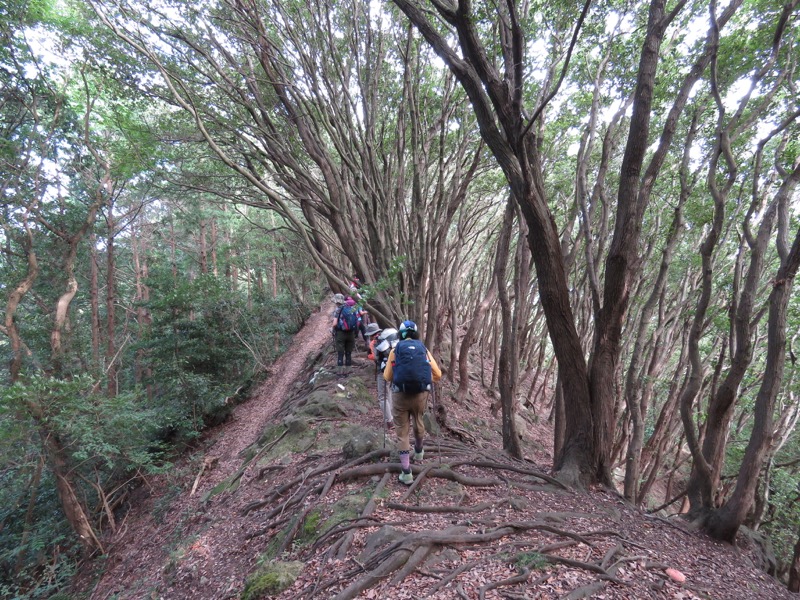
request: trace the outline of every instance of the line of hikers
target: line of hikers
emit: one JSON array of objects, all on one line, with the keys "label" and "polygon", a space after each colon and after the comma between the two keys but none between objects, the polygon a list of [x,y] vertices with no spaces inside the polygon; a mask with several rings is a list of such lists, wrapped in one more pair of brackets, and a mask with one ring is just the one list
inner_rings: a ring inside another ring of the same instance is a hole
[{"label": "line of hikers", "polygon": [[[423,460],[425,427],[423,420],[428,398],[434,384],[441,379],[441,371],[434,358],[419,339],[417,325],[411,320],[403,321],[397,329],[389,328],[381,329],[376,322],[364,325],[364,312],[352,297],[335,294],[334,299],[336,306],[333,315],[332,331],[337,353],[337,366],[340,372],[342,367],[351,366],[357,333],[360,332],[365,342],[369,341],[369,358],[374,361],[379,405],[381,410],[385,429],[396,430],[401,468],[399,480],[408,486],[414,481],[410,464],[412,459],[416,464]],[[413,426],[414,443],[412,456],[409,432]]]}]

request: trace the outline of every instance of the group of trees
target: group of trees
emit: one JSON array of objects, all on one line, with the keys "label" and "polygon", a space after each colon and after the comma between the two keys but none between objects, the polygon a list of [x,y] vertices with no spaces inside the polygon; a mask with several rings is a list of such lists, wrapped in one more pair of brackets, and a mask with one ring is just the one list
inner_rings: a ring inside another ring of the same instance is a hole
[{"label": "group of trees", "polygon": [[225,415],[238,389],[273,360],[320,299],[322,281],[303,253],[291,249],[301,245],[278,217],[190,191],[192,180],[211,168],[192,146],[178,148],[154,128],[168,130],[167,113],[149,112],[146,99],[132,96],[97,65],[82,60],[72,16],[47,11],[47,5],[11,2],[0,9],[0,107],[2,186],[0,285],[3,294],[0,349],[3,355],[0,391],[0,597],[47,597],[65,584],[77,556],[104,550],[103,531],[114,531],[131,488],[165,467],[164,450],[190,442],[204,427]]},{"label": "group of trees", "polygon": [[[792,282],[800,264],[796,186],[800,177],[798,75],[800,2],[620,2],[572,6],[530,2],[218,0],[214,2],[89,0],[75,5],[6,2],[2,7],[2,260],[4,381],[10,384],[0,409],[9,414],[0,499],[7,499],[0,535],[14,540],[15,552],[0,557],[5,580],[18,583],[26,565],[45,564],[30,551],[37,508],[51,489],[86,548],[102,549],[99,527],[111,527],[127,481],[156,468],[153,441],[198,431],[221,399],[278,351],[285,323],[298,324],[325,285],[338,292],[355,272],[364,282],[368,308],[382,324],[416,319],[454,386],[453,402],[466,402],[470,369],[499,392],[504,448],[520,457],[517,415],[553,421],[555,472],[574,485],[614,484],[634,503],[651,506],[683,500],[685,511],[719,539],[732,540],[742,524],[784,532],[797,519],[797,377],[793,348],[800,316]],[[123,437],[114,414],[141,425]],[[792,540],[775,537],[785,554]]]}]

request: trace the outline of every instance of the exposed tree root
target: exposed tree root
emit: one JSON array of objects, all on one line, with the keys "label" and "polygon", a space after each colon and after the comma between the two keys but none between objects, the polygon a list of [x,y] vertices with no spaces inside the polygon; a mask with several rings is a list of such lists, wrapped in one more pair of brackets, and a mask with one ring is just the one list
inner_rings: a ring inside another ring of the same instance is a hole
[{"label": "exposed tree root", "polygon": [[[501,485],[502,481],[496,478],[479,478],[466,476],[446,468],[436,468],[426,471],[426,477],[446,479],[466,486],[483,487],[489,487]],[[400,464],[384,463],[380,464],[365,465],[344,471],[338,475],[337,479],[341,481],[345,481],[349,479],[356,479],[381,474],[388,471],[399,473],[401,469]],[[423,467],[411,465],[412,472],[416,475],[422,473]]]},{"label": "exposed tree root", "polygon": [[[412,465],[416,481],[393,502],[379,500],[400,470],[399,463],[377,462],[389,456],[389,451],[377,450],[355,460],[305,466],[302,474],[276,485],[260,500],[242,508],[242,514],[270,507],[263,516],[266,525],[250,535],[260,535],[285,527],[278,552],[292,552],[293,542],[308,513],[323,505],[320,501],[338,485],[351,485],[361,479],[372,479],[376,482],[357,518],[339,522],[325,531],[299,554],[308,561],[319,555],[323,564],[317,563],[317,575],[294,598],[332,597],[336,600],[349,600],[376,586],[399,583],[414,573],[434,578],[426,594],[431,596],[450,586],[454,597],[469,597],[458,579],[466,573],[494,561],[507,563],[522,553],[540,557],[539,570],[543,564],[563,565],[593,574],[596,580],[567,593],[563,599],[577,600],[595,595],[610,583],[626,585],[617,575],[618,568],[627,562],[644,560],[643,556],[624,556],[626,545],[638,546],[611,529],[577,532],[562,524],[593,517],[579,512],[542,513],[533,521],[517,521],[507,518],[517,505],[516,497],[508,493],[516,488],[531,486],[529,477],[540,479],[546,492],[564,493],[570,490],[551,477],[531,469],[524,463],[499,460],[496,456],[480,455],[452,440],[444,440],[439,449],[430,451],[431,456],[459,458],[447,464]],[[357,560],[352,548],[361,531],[390,526],[408,531],[408,521],[392,522],[374,516],[379,507],[384,511],[388,510],[411,514],[465,515],[466,522],[452,523],[440,530],[415,531],[372,552],[363,560]],[[435,486],[437,480],[451,481],[465,487],[502,488],[505,492],[491,500],[471,505],[463,502],[467,493],[444,505],[425,504],[413,505],[407,502],[411,497],[424,498],[428,486]],[[495,589],[505,598],[525,598],[534,568],[523,560],[516,575],[486,582],[477,590],[481,599]],[[467,561],[451,569],[431,572],[424,567],[428,558],[446,548],[475,550],[491,547],[495,549],[479,559]],[[582,560],[554,554],[570,547],[584,546],[590,554],[596,552],[602,537],[622,538],[598,561]],[[534,530],[559,538],[548,543],[539,536],[532,539],[528,533]],[[508,473],[508,477],[480,477],[476,472]],[[290,521],[286,514],[291,508],[296,514],[299,506],[303,507],[295,519]],[[325,568],[334,558],[338,561],[336,569]],[[469,474],[459,471],[469,468]]]},{"label": "exposed tree root", "polygon": [[554,478],[534,470],[521,467],[511,464],[501,463],[489,461],[462,461],[451,466],[453,467],[467,465],[482,468],[486,468],[498,471],[508,471],[532,476],[543,480],[550,484],[565,490],[570,489],[559,481]]},{"label": "exposed tree root", "polygon": [[385,507],[394,510],[409,512],[430,513],[479,513],[508,502],[508,498],[503,498],[497,501],[483,503],[473,506],[461,506],[443,505],[421,506],[411,506],[403,504],[389,502],[384,504]]},{"label": "exposed tree root", "polygon": [[491,582],[484,585],[479,589],[479,596],[480,600],[484,600],[486,592],[499,587],[521,584],[527,582],[531,571],[525,567],[519,575],[496,582]]},{"label": "exposed tree root", "polygon": [[431,587],[426,597],[431,596],[444,587],[463,573],[470,570],[484,562],[488,559],[480,559],[465,563],[460,566]]},{"label": "exposed tree root", "polygon": [[[365,519],[371,516],[376,507],[376,503],[375,498],[380,496],[391,476],[391,473],[386,473],[377,486],[372,496],[361,513],[360,518]],[[344,559],[346,556],[354,537],[353,532],[349,531],[346,535],[340,538],[336,544],[338,548],[332,550],[338,559]]]}]

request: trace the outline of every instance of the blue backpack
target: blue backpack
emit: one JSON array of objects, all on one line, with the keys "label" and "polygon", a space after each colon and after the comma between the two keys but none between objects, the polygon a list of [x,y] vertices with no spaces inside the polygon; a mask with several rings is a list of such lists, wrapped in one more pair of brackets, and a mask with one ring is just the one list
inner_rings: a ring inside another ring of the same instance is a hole
[{"label": "blue backpack", "polygon": [[358,312],[355,306],[344,305],[340,310],[337,322],[337,329],[344,331],[355,331],[358,327],[358,321],[359,319]]},{"label": "blue backpack", "polygon": [[399,341],[395,349],[395,360],[393,364],[393,379],[392,383],[395,391],[411,394],[416,394],[430,389],[432,381],[432,372],[430,363],[427,356],[427,350],[420,340],[407,339]]}]

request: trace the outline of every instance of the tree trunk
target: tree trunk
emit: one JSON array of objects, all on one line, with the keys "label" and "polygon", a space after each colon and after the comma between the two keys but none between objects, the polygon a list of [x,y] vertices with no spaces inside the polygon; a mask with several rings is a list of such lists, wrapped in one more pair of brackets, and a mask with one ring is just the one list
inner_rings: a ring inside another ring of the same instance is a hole
[{"label": "tree trunk", "polygon": [[[716,493],[724,456],[729,425],[741,382],[750,363],[752,352],[752,333],[760,316],[753,322],[752,313],[764,259],[763,255],[775,217],[777,196],[763,217],[757,238],[753,239],[750,230],[750,220],[753,215],[762,211],[762,197],[755,185],[750,208],[743,223],[744,237],[751,250],[748,272],[740,295],[733,294],[730,312],[732,319],[730,341],[732,351],[730,367],[719,388],[711,397],[707,411],[705,438],[700,449],[693,431],[686,431],[694,462],[688,490],[692,516],[704,521],[716,508]],[[748,108],[751,94],[743,94],[736,112],[726,120],[726,108],[718,91],[716,53],[712,56],[710,85],[717,109],[716,145],[709,165],[707,183],[715,207],[712,230],[701,248],[704,269],[703,296],[710,294],[712,253],[719,237],[727,199],[739,171],[732,150],[732,144],[746,130],[740,121],[740,116],[746,109],[751,111],[750,120],[766,109],[767,105],[763,103]],[[778,56],[788,17],[795,7],[787,4],[777,22],[771,55],[750,78],[753,88],[769,73]],[[719,42],[719,24],[712,13],[711,43],[715,49]],[[758,182],[761,154],[765,140],[759,146],[753,179]],[[741,2],[734,2],[725,11],[725,15]],[[694,426],[685,419],[684,424],[689,427]],[[776,92],[781,85],[773,83]],[[694,400],[686,397],[687,403]]]},{"label": "tree trunk", "polygon": [[[773,287],[769,300],[767,357],[762,382],[756,399],[753,428],[742,462],[734,491],[727,503],[709,518],[708,531],[712,537],[732,542],[753,505],[760,472],[772,442],[775,403],[782,381],[785,358],[787,315],[787,307],[791,294],[793,281],[800,266],[800,231],[798,229],[790,252],[782,256],[782,263],[772,283]],[[790,180],[785,181],[779,193],[788,199],[800,177],[800,164],[797,164]]]},{"label": "tree trunk", "polygon": [[[580,486],[597,481],[610,482],[610,464],[615,408],[615,377],[620,350],[619,340],[628,300],[628,287],[633,276],[643,207],[636,204],[639,174],[647,144],[651,100],[660,43],[669,20],[663,13],[664,0],[652,0],[650,7],[648,28],[639,66],[631,127],[622,167],[615,235],[606,265],[605,303],[599,314],[592,359],[588,367],[575,323],[559,235],[545,196],[540,155],[534,135],[520,111],[524,85],[522,63],[524,37],[513,2],[501,6],[509,12],[502,18],[506,59],[514,58],[502,73],[487,58],[488,54],[480,43],[472,15],[461,7],[452,10],[444,4],[434,3],[435,7],[458,32],[461,55],[451,48],[416,4],[406,0],[395,0],[395,4],[403,11],[459,79],[472,103],[482,136],[506,176],[514,200],[518,203],[528,227],[528,243],[535,262],[540,297],[563,383],[566,428],[563,448],[555,468],[562,480]],[[585,11],[575,29],[580,28]]]},{"label": "tree trunk", "polygon": [[554,426],[553,443],[553,450],[554,462],[560,461],[564,446],[564,440],[566,427],[565,404],[563,388],[560,372],[557,375],[557,380],[552,409],[552,421]]},{"label": "tree trunk", "polygon": [[[650,326],[650,322],[665,287],[673,253],[683,228],[683,207],[691,191],[688,174],[690,158],[690,152],[697,128],[698,111],[695,111],[689,134],[686,139],[680,173],[681,192],[665,242],[657,276],[655,282],[639,317],[639,325],[627,373],[624,396],[631,419],[632,432],[625,463],[624,496],[636,505],[639,501],[641,454],[644,447],[645,420],[648,408],[648,395],[644,393],[645,379],[652,381],[654,372],[639,373],[639,365],[644,352],[646,334]],[[657,333],[653,333],[653,337],[648,338],[652,341]]]},{"label": "tree trunk", "polygon": [[107,391],[109,397],[116,397],[118,389],[117,375],[118,371],[116,340],[115,332],[116,328],[115,308],[116,302],[115,226],[114,207],[113,202],[108,205],[107,220],[106,269],[106,357]]},{"label": "tree trunk", "polygon": [[518,344],[507,287],[507,267],[511,232],[514,221],[514,206],[511,199],[508,200],[498,244],[494,270],[501,310],[502,330],[502,338],[500,342],[499,371],[499,387],[502,412],[502,427],[503,447],[513,458],[522,459],[522,453],[517,432],[515,419],[516,413],[515,401],[516,397],[518,369]]},{"label": "tree trunk", "polygon": [[99,280],[98,257],[96,240],[96,236],[93,232],[89,237],[90,247],[90,272],[89,297],[91,317],[91,341],[93,369],[100,371],[100,360],[101,330],[99,303]]},{"label": "tree trunk", "polygon": [[[146,283],[149,275],[147,254],[148,248],[147,241],[148,237],[145,232],[145,225],[139,228],[139,234],[131,239],[132,260],[133,260],[136,293],[135,297],[136,305],[136,320],[141,335],[145,335],[151,324],[151,316],[146,305],[150,299],[150,290]],[[137,384],[147,381],[146,386],[148,398],[152,398],[152,386],[150,382],[150,368],[146,362],[146,350],[140,347],[136,355],[136,364],[134,370],[134,377]]]},{"label": "tree trunk", "polygon": [[[214,277],[218,277],[219,273],[218,268],[218,258],[217,254],[218,240],[218,228],[216,219],[212,218],[211,221],[211,266]],[[232,263],[232,269],[233,289],[236,290],[238,281],[237,264]]]},{"label": "tree trunk", "polygon": [[26,276],[10,293],[7,301],[5,315],[5,331],[11,342],[11,360],[9,366],[9,378],[12,383],[18,381],[21,374],[23,359],[23,344],[16,325],[16,311],[22,299],[32,287],[39,273],[39,267],[37,257],[33,245],[32,234],[26,222],[23,244],[26,254],[28,269]]},{"label": "tree trunk", "polygon": [[489,289],[482,300],[477,304],[476,308],[469,321],[469,325],[465,334],[462,340],[458,354],[458,373],[459,385],[456,391],[455,396],[457,402],[463,403],[466,399],[468,393],[469,377],[469,359],[470,349],[483,322],[486,314],[489,308],[494,302],[497,290],[495,279],[493,276],[489,283]]},{"label": "tree trunk", "polygon": [[64,256],[63,269],[66,276],[66,289],[57,300],[53,327],[51,331],[51,359],[54,375],[58,377],[62,376],[63,366],[63,349],[62,336],[68,320],[68,313],[70,305],[78,290],[78,283],[74,273],[78,249],[80,243],[94,224],[97,213],[106,201],[106,190],[110,190],[110,180],[106,171],[102,180],[96,183],[95,200],[89,208],[83,222],[77,231],[70,235],[66,232],[58,232],[58,235],[67,243],[67,250]]},{"label": "tree trunk", "polygon": [[48,461],[56,480],[56,489],[65,517],[78,537],[81,544],[88,553],[96,550],[103,551],[102,546],[87,516],[88,512],[76,494],[73,476],[74,471],[69,468],[68,454],[63,442],[57,434],[47,426],[43,409],[35,400],[28,400],[27,404],[29,412],[38,426],[38,430]]},{"label": "tree trunk", "polygon": [[799,537],[794,547],[791,565],[789,570],[788,591],[795,593],[800,593],[800,537]]},{"label": "tree trunk", "polygon": [[206,231],[207,227],[207,222],[205,219],[201,219],[199,225],[198,240],[200,255],[199,261],[200,271],[201,274],[206,274],[209,272],[208,263],[208,252],[207,235]]}]

